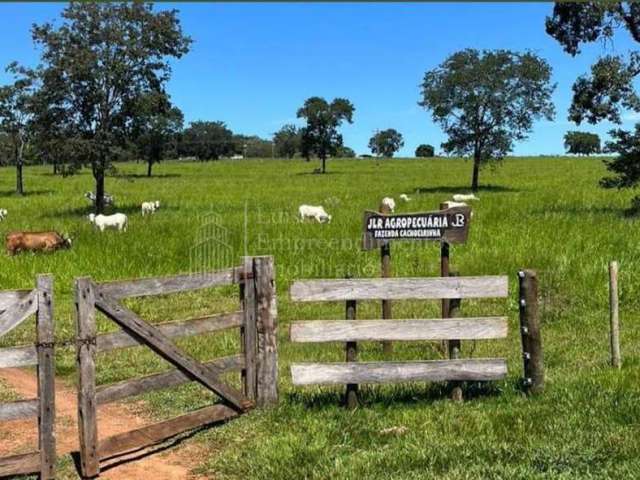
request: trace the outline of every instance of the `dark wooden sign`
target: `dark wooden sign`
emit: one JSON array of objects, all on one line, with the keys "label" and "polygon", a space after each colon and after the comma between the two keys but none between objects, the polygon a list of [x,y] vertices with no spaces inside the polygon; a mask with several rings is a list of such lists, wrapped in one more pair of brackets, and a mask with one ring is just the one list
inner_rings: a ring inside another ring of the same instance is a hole
[{"label": "dark wooden sign", "polygon": [[455,207],[434,212],[401,214],[385,214],[369,211],[365,212],[364,221],[363,250],[369,250],[380,247],[390,241],[399,240],[407,240],[438,241],[450,243],[465,243],[468,235],[469,224],[471,216],[471,207]]}]

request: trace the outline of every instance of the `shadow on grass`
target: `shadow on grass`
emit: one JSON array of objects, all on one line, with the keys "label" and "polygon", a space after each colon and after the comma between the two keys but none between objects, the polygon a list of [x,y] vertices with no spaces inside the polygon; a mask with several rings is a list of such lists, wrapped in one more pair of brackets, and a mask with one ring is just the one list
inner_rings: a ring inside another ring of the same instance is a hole
[{"label": "shadow on grass", "polygon": [[[87,203],[87,206],[64,209],[59,210],[46,215],[46,218],[68,218],[87,217],[90,213],[94,213],[93,207]],[[141,209],[140,205],[132,204],[126,205],[116,205],[105,208],[104,215],[110,215],[116,213],[124,213],[128,215],[140,213]]]},{"label": "shadow on grass", "polygon": [[182,174],[172,173],[158,174],[154,174],[150,177],[145,174],[129,173],[118,173],[111,176],[111,178],[132,180],[137,179],[145,179],[149,180],[158,179],[174,178],[178,178],[183,176]]},{"label": "shadow on grass", "polygon": [[[471,193],[471,189],[467,186],[452,186],[447,186],[419,187],[416,187],[415,192],[420,194],[437,193]],[[504,186],[494,185],[484,185],[479,187],[476,193],[483,192],[506,193],[506,192],[513,193],[519,192],[522,190]]]},{"label": "shadow on grass", "polygon": [[[427,384],[427,386],[422,388],[416,385],[410,386],[388,386],[384,388],[373,386],[361,387],[358,393],[359,407],[382,406],[386,407],[395,406],[415,406],[433,403],[449,399],[451,394],[452,385],[445,382]],[[336,388],[330,389],[319,392],[294,391],[287,394],[288,400],[293,403],[301,403],[306,409],[321,410],[329,407],[344,406],[345,402],[344,390],[339,392]],[[463,397],[465,401],[477,399],[495,397],[504,393],[504,389],[500,388],[500,384],[480,382],[462,382]]]},{"label": "shadow on grass", "polygon": [[22,195],[17,194],[14,189],[9,191],[0,191],[0,198],[4,198],[13,197],[18,198],[50,194],[53,193],[53,190],[28,190]]},{"label": "shadow on grass", "polygon": [[614,216],[633,220],[636,219],[640,219],[640,212],[631,208],[623,209],[611,206],[583,205],[552,205],[541,209],[535,210],[530,213],[530,215],[542,216],[550,214],[573,215],[577,216],[582,215],[591,215]]},{"label": "shadow on grass", "polygon": [[294,174],[297,176],[315,176],[322,177],[332,175],[344,175],[345,173],[346,172],[336,171],[328,171],[324,173],[312,171],[307,171],[303,172],[298,172]]}]

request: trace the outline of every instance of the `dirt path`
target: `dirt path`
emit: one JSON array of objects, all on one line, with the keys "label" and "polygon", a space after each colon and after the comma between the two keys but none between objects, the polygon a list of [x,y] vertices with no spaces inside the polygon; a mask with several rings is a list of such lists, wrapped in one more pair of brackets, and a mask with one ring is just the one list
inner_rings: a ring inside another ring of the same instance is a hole
[{"label": "dirt path", "polygon": [[[156,480],[179,480],[183,479],[196,480],[200,478],[190,474],[190,466],[194,465],[194,459],[198,458],[198,449],[194,446],[181,445],[170,450],[150,455],[132,462],[111,466],[100,474],[100,478],[115,480],[152,478]],[[57,450],[59,456],[78,450],[78,437],[76,420],[77,414],[76,392],[57,380],[56,385],[56,428]],[[22,453],[34,450],[37,443],[37,428],[36,419],[14,421],[0,423],[0,456],[16,453]],[[98,407],[99,429],[100,438],[114,435],[150,423],[134,413],[131,407],[115,403]],[[0,370],[0,379],[23,399],[34,398],[38,395],[36,378],[33,372],[15,368]]]}]

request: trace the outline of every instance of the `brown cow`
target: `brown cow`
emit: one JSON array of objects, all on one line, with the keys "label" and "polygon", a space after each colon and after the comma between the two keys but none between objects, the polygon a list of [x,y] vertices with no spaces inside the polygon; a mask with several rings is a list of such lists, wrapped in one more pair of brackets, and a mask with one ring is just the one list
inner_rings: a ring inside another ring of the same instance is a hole
[{"label": "brown cow", "polygon": [[8,255],[13,255],[21,251],[54,251],[63,248],[70,248],[72,239],[66,238],[54,231],[47,232],[12,232],[6,235],[6,249]]}]

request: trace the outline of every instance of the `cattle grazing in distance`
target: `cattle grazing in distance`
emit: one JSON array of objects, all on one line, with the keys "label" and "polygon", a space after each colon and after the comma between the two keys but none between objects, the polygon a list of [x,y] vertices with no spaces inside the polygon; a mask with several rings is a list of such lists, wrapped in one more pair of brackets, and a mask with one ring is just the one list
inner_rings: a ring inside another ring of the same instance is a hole
[{"label": "cattle grazing in distance", "polygon": [[[114,196],[107,193],[106,192],[103,196],[104,204],[105,205],[109,206],[114,204],[115,200]],[[96,201],[96,195],[92,192],[86,192],[84,196],[94,205],[95,205]]]},{"label": "cattle grazing in distance", "polygon": [[386,207],[387,207],[390,212],[392,213],[395,211],[396,203],[394,199],[390,197],[384,197],[381,202],[381,206]]},{"label": "cattle grazing in distance", "polygon": [[4,220],[7,216],[8,215],[8,211],[5,209],[0,209],[0,222]]},{"label": "cattle grazing in distance", "polygon": [[408,195],[403,193],[399,195],[400,200],[406,203],[407,202],[411,201],[411,199]]},{"label": "cattle grazing in distance", "polygon": [[481,200],[479,198],[474,195],[476,194],[454,194],[453,196],[453,200],[457,202],[477,201]]},{"label": "cattle grazing in distance", "polygon": [[12,232],[6,235],[5,244],[6,250],[8,255],[14,255],[22,251],[30,251],[35,252],[40,251],[49,252],[65,248],[70,248],[72,242],[70,238],[65,238],[60,234],[54,231],[46,232]]},{"label": "cattle grazing in distance", "polygon": [[312,218],[321,223],[330,223],[332,216],[328,214],[322,206],[301,205],[298,210],[299,212],[300,220],[303,221],[308,218]]},{"label": "cattle grazing in distance", "polygon": [[111,215],[107,215],[99,214],[100,215],[90,214],[88,217],[89,221],[94,224],[96,228],[103,232],[108,228],[115,229],[122,232],[127,230],[128,223],[128,219],[126,215],[122,213],[116,213]]},{"label": "cattle grazing in distance", "polygon": [[142,216],[153,214],[154,212],[160,208],[160,202],[158,201],[153,201],[151,202],[143,202],[141,206]]}]

